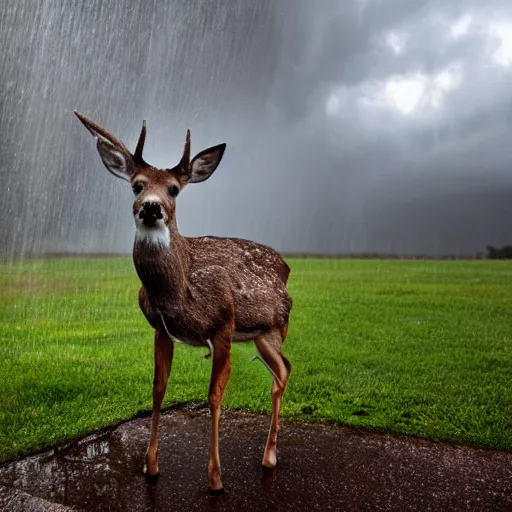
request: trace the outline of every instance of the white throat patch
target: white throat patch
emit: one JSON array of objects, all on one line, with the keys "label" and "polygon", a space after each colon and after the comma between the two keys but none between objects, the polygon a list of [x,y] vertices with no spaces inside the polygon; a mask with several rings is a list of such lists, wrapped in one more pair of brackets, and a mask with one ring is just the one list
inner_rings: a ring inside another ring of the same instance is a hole
[{"label": "white throat patch", "polygon": [[145,243],[149,245],[153,245],[159,247],[170,247],[171,239],[169,229],[162,220],[157,220],[156,226],[149,228],[142,223],[136,220],[136,224],[135,243]]}]

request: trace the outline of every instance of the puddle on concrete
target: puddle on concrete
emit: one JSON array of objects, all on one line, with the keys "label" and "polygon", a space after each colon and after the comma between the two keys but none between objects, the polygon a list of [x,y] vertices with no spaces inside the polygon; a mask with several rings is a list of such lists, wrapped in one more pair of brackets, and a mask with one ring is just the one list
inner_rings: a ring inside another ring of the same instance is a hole
[{"label": "puddle on concrete", "polygon": [[273,471],[263,471],[260,465],[269,421],[267,417],[226,412],[221,421],[221,456],[226,496],[211,499],[206,492],[206,473],[210,420],[206,413],[171,411],[162,415],[160,433],[160,479],[157,485],[146,483],[142,474],[143,460],[149,436],[149,418],[140,418],[112,429],[0,467],[0,484],[11,486],[44,499],[84,510],[134,511],[143,510],[309,510],[488,510],[497,511],[512,508],[512,453],[490,452],[378,434],[362,433],[356,430],[284,421],[280,436],[279,467]]},{"label": "puddle on concrete", "polygon": [[91,443],[86,446],[86,453],[85,458],[89,460],[99,456],[109,454],[109,445],[107,441],[103,441],[99,443]]},{"label": "puddle on concrete", "polygon": [[110,439],[96,439],[92,440],[88,439],[78,442],[75,449],[72,448],[64,457],[67,461],[78,462],[91,462],[101,457],[108,458],[106,457],[110,452]]}]

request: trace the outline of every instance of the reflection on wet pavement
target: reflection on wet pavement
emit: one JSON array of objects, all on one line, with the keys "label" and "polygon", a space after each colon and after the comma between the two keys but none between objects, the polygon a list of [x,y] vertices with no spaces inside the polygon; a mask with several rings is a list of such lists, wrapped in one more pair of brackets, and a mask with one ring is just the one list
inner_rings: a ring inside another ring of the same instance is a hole
[{"label": "reflection on wet pavement", "polygon": [[284,419],[280,438],[279,467],[273,471],[263,470],[260,465],[269,419],[264,416],[225,412],[221,424],[221,456],[226,496],[211,498],[206,493],[206,470],[209,433],[209,416],[200,412],[168,411],[162,415],[159,451],[161,476],[158,484],[147,484],[142,474],[143,459],[149,437],[149,418],[140,418],[69,444],[0,467],[0,483],[53,502],[85,510],[137,511],[142,510],[293,510],[503,510],[512,509],[512,453],[492,452],[386,435],[365,433],[352,429],[318,425],[308,425]]}]

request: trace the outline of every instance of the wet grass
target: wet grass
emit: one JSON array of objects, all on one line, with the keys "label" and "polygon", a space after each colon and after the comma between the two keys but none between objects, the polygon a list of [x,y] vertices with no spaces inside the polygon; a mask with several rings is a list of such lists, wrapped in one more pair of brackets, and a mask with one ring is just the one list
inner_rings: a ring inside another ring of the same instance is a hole
[{"label": "wet grass", "polygon": [[[428,261],[316,260],[291,260],[290,290],[295,302],[290,329],[284,350],[294,369],[282,408],[285,416],[338,423],[496,448],[512,449],[512,261]],[[152,371],[152,333],[137,306],[138,281],[130,259],[38,259],[0,267],[0,462],[131,417],[151,407]],[[260,362],[248,362],[254,353],[253,344],[235,344],[233,348],[233,372],[225,397],[224,405],[252,411],[270,412],[270,377]],[[210,363],[201,356],[207,351],[177,345],[166,404],[206,400]]]}]

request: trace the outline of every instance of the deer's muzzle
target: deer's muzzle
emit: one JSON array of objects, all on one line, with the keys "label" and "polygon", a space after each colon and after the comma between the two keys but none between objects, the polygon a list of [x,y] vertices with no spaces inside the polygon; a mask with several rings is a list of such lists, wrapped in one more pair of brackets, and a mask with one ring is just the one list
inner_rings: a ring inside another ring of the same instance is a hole
[{"label": "deer's muzzle", "polygon": [[155,202],[144,202],[140,208],[138,216],[143,222],[147,226],[151,226],[155,225],[157,221],[163,218],[162,208],[160,204]]}]

